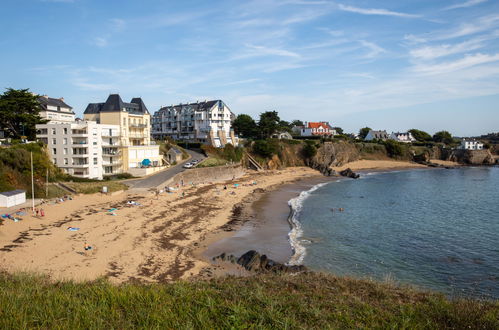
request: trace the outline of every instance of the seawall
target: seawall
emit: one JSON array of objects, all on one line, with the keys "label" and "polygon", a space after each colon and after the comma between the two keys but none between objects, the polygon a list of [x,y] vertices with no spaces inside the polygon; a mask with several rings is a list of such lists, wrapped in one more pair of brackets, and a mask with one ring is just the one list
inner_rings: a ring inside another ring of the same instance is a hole
[{"label": "seawall", "polygon": [[201,168],[197,168],[189,169],[177,174],[171,178],[164,182],[157,187],[168,185],[172,186],[178,184],[200,183],[205,182],[219,182],[241,177],[246,173],[244,168],[239,164],[231,165],[213,167]]}]

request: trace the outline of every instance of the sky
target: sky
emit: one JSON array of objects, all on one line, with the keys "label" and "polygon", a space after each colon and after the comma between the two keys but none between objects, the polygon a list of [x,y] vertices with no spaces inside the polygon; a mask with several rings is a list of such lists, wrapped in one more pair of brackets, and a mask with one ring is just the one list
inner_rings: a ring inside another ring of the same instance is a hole
[{"label": "sky", "polygon": [[283,120],[326,121],[349,132],[356,132],[362,127],[400,131],[416,128],[433,133],[444,128],[457,136],[470,136],[499,131],[499,0],[370,0],[340,1],[315,0],[181,1],[147,0],[2,0],[0,15],[0,88],[28,88],[35,93],[64,98],[80,117],[88,103],[105,101],[110,93],[119,93],[125,102],[141,96],[151,113],[166,105],[222,98],[235,114],[247,113],[257,119],[260,112],[276,110]]}]

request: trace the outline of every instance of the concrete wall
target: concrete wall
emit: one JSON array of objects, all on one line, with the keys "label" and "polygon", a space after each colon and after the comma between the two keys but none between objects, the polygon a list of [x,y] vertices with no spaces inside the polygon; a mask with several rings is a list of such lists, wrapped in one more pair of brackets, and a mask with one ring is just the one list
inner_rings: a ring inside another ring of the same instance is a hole
[{"label": "concrete wall", "polygon": [[233,165],[221,166],[195,169],[189,169],[178,174],[173,177],[165,182],[159,185],[158,187],[171,186],[182,183],[182,179],[184,184],[210,182],[219,182],[229,180],[233,178],[238,178],[244,175],[245,171],[243,167],[239,164]]}]

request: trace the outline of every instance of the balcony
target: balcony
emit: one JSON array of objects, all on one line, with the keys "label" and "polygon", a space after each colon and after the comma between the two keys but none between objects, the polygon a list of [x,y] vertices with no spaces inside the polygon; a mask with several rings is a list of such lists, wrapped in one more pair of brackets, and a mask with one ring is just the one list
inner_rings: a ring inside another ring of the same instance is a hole
[{"label": "balcony", "polygon": [[102,146],[106,147],[110,146],[117,147],[119,146],[119,142],[115,141],[117,142],[113,142],[109,143],[108,141],[104,141],[104,139],[102,142]]},{"label": "balcony", "polygon": [[142,134],[132,133],[129,135],[129,138],[146,138],[149,137],[145,134]]},{"label": "balcony", "polygon": [[120,137],[120,134],[115,132],[110,133],[108,132],[102,132],[101,136],[104,137],[116,137],[116,138]]},{"label": "balcony", "polygon": [[134,128],[147,128],[148,125],[144,124],[130,124],[129,127]]},{"label": "balcony", "polygon": [[72,140],[72,144],[75,145],[88,145],[88,141],[86,140]]},{"label": "balcony", "polygon": [[121,161],[117,161],[109,162],[103,161],[102,164],[102,166],[112,166],[114,167],[123,165]]},{"label": "balcony", "polygon": [[72,166],[73,167],[88,167],[89,163],[87,162],[75,162],[77,163],[73,163]]},{"label": "balcony", "polygon": [[117,156],[121,154],[120,150],[103,150],[102,153],[103,156]]},{"label": "balcony", "polygon": [[88,153],[83,153],[85,154],[73,154],[72,157],[75,158],[86,158],[88,157]]}]

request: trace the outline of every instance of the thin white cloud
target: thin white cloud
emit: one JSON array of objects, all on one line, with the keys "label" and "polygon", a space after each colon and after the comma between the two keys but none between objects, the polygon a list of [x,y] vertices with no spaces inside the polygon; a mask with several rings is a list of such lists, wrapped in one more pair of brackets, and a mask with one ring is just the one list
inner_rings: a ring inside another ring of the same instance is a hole
[{"label": "thin white cloud", "polygon": [[463,8],[471,7],[485,2],[489,0],[470,0],[464,2],[449,6],[444,8],[443,10],[449,10]]},{"label": "thin white cloud", "polygon": [[276,48],[272,48],[258,45],[246,44],[246,48],[250,50],[243,54],[234,57],[233,59],[239,59],[252,57],[265,56],[272,55],[270,56],[275,56],[288,57],[297,58],[301,57],[300,54],[290,51],[284,49]]},{"label": "thin white cloud", "polygon": [[410,14],[398,12],[391,11],[386,9],[364,8],[360,8],[351,6],[347,6],[339,3],[338,8],[343,11],[356,13],[366,15],[374,15],[391,16],[409,18],[417,18],[421,17],[420,15]]},{"label": "thin white cloud", "polygon": [[460,59],[454,61],[435,64],[418,64],[412,69],[417,73],[428,75],[435,75],[439,74],[452,72],[457,71],[478,65],[483,64],[495,62],[499,61],[499,53],[492,55],[479,53],[471,55],[467,55]]},{"label": "thin white cloud", "polygon": [[95,39],[94,37],[93,44],[96,45],[98,47],[104,48],[104,47],[108,46],[108,41],[106,37],[96,37]]},{"label": "thin white cloud", "polygon": [[455,44],[446,44],[435,46],[427,46],[411,50],[410,53],[411,56],[418,59],[428,60],[455,54],[467,52],[481,48],[484,46],[483,42],[485,38],[478,38]]},{"label": "thin white cloud", "polygon": [[369,49],[369,51],[365,56],[364,54],[363,58],[373,58],[377,56],[382,53],[385,53],[386,51],[385,49],[372,42],[370,42],[363,40],[358,41],[365,47]]}]

